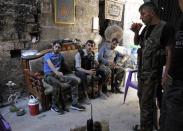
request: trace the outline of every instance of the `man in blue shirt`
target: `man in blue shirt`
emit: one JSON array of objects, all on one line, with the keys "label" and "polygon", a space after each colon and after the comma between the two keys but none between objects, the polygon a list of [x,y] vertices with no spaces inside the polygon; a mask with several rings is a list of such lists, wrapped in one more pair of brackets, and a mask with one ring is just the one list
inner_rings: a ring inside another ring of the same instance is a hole
[{"label": "man in blue shirt", "polygon": [[[52,94],[52,103],[51,110],[57,112],[63,113],[63,110],[66,110],[62,93],[64,93],[61,91],[65,88],[71,88],[72,102],[71,109],[75,109],[80,111],[85,110],[85,107],[84,107],[78,103],[78,84],[79,84],[77,79],[72,77],[66,76],[60,71],[61,66],[63,66],[64,62],[64,57],[60,52],[62,45],[60,41],[57,41],[53,42],[53,51],[48,53],[44,55],[44,77],[46,82],[53,86],[54,90]],[[62,109],[59,108],[59,98],[61,101],[62,105]]]}]

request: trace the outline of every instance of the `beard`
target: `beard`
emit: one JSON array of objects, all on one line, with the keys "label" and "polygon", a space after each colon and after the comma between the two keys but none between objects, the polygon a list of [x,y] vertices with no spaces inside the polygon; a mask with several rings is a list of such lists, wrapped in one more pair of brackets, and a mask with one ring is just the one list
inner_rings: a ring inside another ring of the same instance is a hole
[{"label": "beard", "polygon": [[143,18],[142,21],[145,25],[150,25],[152,21],[152,17],[151,16],[147,16],[149,17],[146,17],[145,21]]},{"label": "beard", "polygon": [[92,53],[92,49],[90,47],[88,50],[88,54],[91,54]]},{"label": "beard", "polygon": [[55,55],[56,54],[59,54],[59,50],[54,50]]},{"label": "beard", "polygon": [[150,25],[151,22],[150,21],[146,21],[142,20],[142,22],[146,25]]}]

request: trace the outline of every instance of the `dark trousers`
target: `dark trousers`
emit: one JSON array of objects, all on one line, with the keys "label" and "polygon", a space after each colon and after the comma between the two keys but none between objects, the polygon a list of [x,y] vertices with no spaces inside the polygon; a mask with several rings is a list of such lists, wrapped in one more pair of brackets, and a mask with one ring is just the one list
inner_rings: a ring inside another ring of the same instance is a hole
[{"label": "dark trousers", "polygon": [[88,90],[88,81],[87,76],[88,74],[84,72],[78,71],[75,72],[76,76],[78,76],[81,80],[81,87],[84,92]]},{"label": "dark trousers", "polygon": [[141,130],[144,131],[153,131],[153,125],[156,125],[157,118],[156,115],[157,115],[156,100],[157,91],[159,80],[155,79],[152,79],[147,77],[146,79],[139,79],[138,82],[138,93],[140,109],[140,120]]},{"label": "dark trousers", "polygon": [[158,131],[183,131],[183,80],[182,82],[178,81],[173,81],[173,84],[169,85],[170,86],[166,88],[164,92],[163,97],[162,110],[160,122],[160,130]]}]

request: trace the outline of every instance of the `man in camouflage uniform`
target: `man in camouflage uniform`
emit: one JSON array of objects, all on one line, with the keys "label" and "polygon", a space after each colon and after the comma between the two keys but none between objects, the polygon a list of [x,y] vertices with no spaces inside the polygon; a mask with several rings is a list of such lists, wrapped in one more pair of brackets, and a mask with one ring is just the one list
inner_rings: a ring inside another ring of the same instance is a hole
[{"label": "man in camouflage uniform", "polygon": [[[140,35],[139,32],[142,26],[142,24],[138,23],[133,23],[131,27],[131,29],[135,34],[134,38],[134,42],[136,45],[140,45],[141,48],[138,49],[138,93],[140,109],[140,126],[138,129],[137,125],[134,129],[134,130],[145,131],[153,131],[153,125],[157,126],[156,109],[157,111],[156,105],[157,91],[161,87],[161,82],[164,83],[167,77],[167,72],[170,64],[171,46],[172,41],[174,34],[172,33],[173,27],[167,24],[163,21],[161,21],[158,15],[158,10],[154,4],[155,3],[149,2],[147,2],[140,6],[139,10],[141,19],[146,26],[145,27],[142,31]],[[163,65],[165,65],[165,69],[163,77],[162,76]]]}]

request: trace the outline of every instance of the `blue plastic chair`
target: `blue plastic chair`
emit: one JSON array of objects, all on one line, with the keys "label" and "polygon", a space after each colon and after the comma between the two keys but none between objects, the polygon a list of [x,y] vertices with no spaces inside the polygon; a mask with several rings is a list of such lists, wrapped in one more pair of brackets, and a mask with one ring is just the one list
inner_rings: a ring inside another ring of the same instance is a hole
[{"label": "blue plastic chair", "polygon": [[129,70],[129,72],[127,80],[125,87],[124,98],[124,102],[122,103],[125,103],[126,97],[128,92],[128,88],[131,87],[135,89],[138,89],[138,86],[137,81],[132,81],[132,77],[133,73],[136,73],[137,71],[137,69],[133,69],[135,70]]}]

